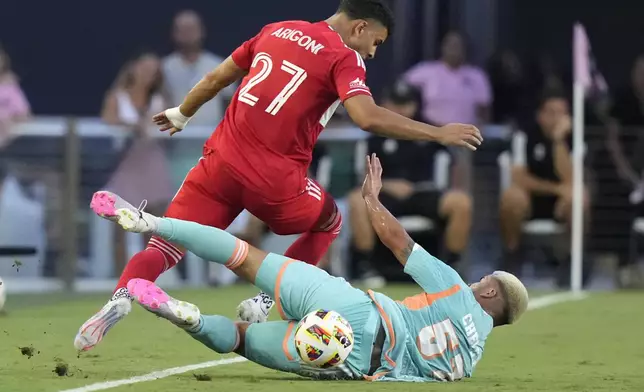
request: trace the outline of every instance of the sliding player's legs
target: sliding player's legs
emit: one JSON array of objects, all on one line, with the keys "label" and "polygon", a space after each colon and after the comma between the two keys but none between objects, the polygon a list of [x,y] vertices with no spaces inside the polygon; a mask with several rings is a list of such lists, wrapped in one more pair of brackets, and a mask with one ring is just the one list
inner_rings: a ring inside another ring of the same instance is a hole
[{"label": "sliding player's legs", "polygon": [[[342,224],[342,217],[332,196],[325,191],[318,183],[311,179],[304,178],[302,182],[294,185],[294,189],[304,189],[296,197],[280,202],[274,202],[247,190],[244,195],[244,205],[254,215],[265,222],[274,233],[281,235],[302,234],[287,250],[285,256],[292,259],[300,260],[313,265],[317,265],[339,234]],[[245,300],[237,308],[239,319],[250,322],[265,322],[274,303],[270,296],[262,292],[255,297]]]},{"label": "sliding player's legs", "polygon": [[[232,175],[228,175],[225,166],[220,163],[213,153],[199,160],[197,164],[189,173],[166,211],[166,216],[188,220],[225,229],[243,209],[236,201],[241,197],[241,192]],[[133,256],[122,273],[111,299],[104,307],[81,326],[75,338],[74,345],[79,350],[89,350],[101,341],[104,336],[114,325],[128,314],[131,308],[131,300],[126,286],[131,279],[138,278],[154,281],[165,271],[175,266],[183,256],[185,249],[155,235],[150,241],[145,249]],[[117,221],[116,211],[123,208],[136,211],[135,207],[115,194],[105,191],[95,193],[90,207],[99,215],[111,221]],[[225,188],[226,194],[220,190]]]},{"label": "sliding player's legs", "polygon": [[308,264],[290,259],[280,255],[266,253],[253,247],[224,231],[195,223],[168,218],[157,218],[145,213],[140,216],[126,209],[120,211],[119,224],[128,230],[140,232],[153,232],[169,241],[180,245],[201,257],[227,266],[241,277],[254,284],[276,299],[278,310],[283,317],[292,320],[299,320],[309,313],[318,309],[334,310],[342,315],[352,325],[355,337],[353,350],[347,361],[347,365],[357,374],[367,373],[369,366],[369,357],[380,319],[375,307],[366,293],[354,288],[343,279],[333,277],[324,271]]},{"label": "sliding player's legs", "polygon": [[300,370],[299,362],[295,360],[295,349],[292,335],[294,322],[282,321],[251,325],[245,322],[237,323],[226,317],[218,315],[201,315],[198,306],[173,298],[152,282],[141,279],[133,279],[128,284],[128,290],[137,302],[147,310],[183,329],[192,337],[212,350],[222,354],[236,352],[261,365],[279,370],[294,372]]},{"label": "sliding player's legs", "polygon": [[139,304],[149,311],[183,329],[194,339],[200,342],[212,350],[222,354],[235,352],[258,364],[272,369],[312,376],[323,376],[335,378],[346,378],[351,372],[345,371],[346,367],[340,367],[330,371],[326,370],[308,369],[300,364],[294,343],[296,321],[276,321],[258,324],[250,324],[246,322],[236,322],[226,317],[218,315],[201,315],[197,306],[171,297],[152,282],[140,279],[132,279],[128,285],[128,289]]},{"label": "sliding player's legs", "polygon": [[295,333],[297,326],[297,321],[274,321],[252,324],[244,322],[236,322],[221,316],[202,316],[202,328],[196,332],[188,332],[192,337],[212,349],[222,354],[235,352],[258,364],[269,368],[286,372],[296,373],[303,376],[326,379],[343,379],[360,377],[345,364],[336,367],[327,369],[313,368],[302,363],[298,356],[295,346]]}]

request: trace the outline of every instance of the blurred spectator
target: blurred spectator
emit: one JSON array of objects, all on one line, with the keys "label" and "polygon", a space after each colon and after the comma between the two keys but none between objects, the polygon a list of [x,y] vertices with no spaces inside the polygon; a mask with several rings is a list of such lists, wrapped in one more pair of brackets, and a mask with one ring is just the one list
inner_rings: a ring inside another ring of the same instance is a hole
[{"label": "blurred spectator", "polygon": [[492,109],[491,122],[499,124],[506,124],[515,125],[521,122],[521,121],[530,109],[530,94],[524,67],[516,53],[510,50],[502,50],[495,54],[490,60],[488,66],[488,72],[492,86],[494,101],[492,105]]},{"label": "blurred spectator", "polygon": [[490,117],[490,106],[492,99],[489,82],[484,71],[474,66],[466,64],[466,50],[463,36],[457,32],[449,32],[443,40],[441,51],[441,59],[437,61],[424,61],[414,66],[403,76],[404,80],[420,90],[423,98],[422,117],[431,124],[442,125],[455,122],[476,124],[478,125],[486,123]]},{"label": "blurred spectator", "polygon": [[643,168],[641,162],[636,162],[634,154],[642,151],[634,149],[642,138],[635,132],[620,132],[620,126],[631,127],[644,127],[644,55],[635,61],[631,75],[631,84],[617,92],[613,106],[610,111],[610,116],[614,121],[609,128],[609,150],[619,178],[632,189],[637,187],[641,177],[638,170]]},{"label": "blurred spectator", "polygon": [[[512,184],[502,195],[500,209],[501,232],[505,251],[503,263],[503,269],[519,274],[522,266],[519,257],[519,248],[523,221],[537,219],[555,220],[570,225],[572,216],[572,173],[573,169],[571,153],[572,144],[571,131],[571,120],[568,101],[563,94],[553,93],[543,97],[536,113],[536,122],[524,132],[516,132],[513,139]],[[588,209],[588,200],[586,195],[584,207],[586,214]]]},{"label": "blurred spectator", "polygon": [[[420,215],[444,226],[443,240],[446,254],[443,260],[458,269],[461,255],[468,243],[472,219],[472,202],[469,195],[459,191],[449,190],[444,192],[438,188],[434,177],[435,159],[439,151],[446,151],[443,147],[435,143],[395,140],[377,136],[370,136],[367,140],[367,154],[376,153],[382,162],[384,169],[382,190],[380,197],[383,204],[396,216]],[[359,188],[351,192],[348,197],[354,256],[354,264],[365,266],[369,264],[376,242],[376,238],[369,220],[364,201]],[[411,118],[417,117],[419,105],[418,93],[409,85],[400,82],[385,94],[383,106],[401,115]],[[371,276],[372,272],[366,270],[367,278]],[[364,159],[363,155],[355,159]]]},{"label": "blurred spectator", "polygon": [[[628,253],[628,240],[634,215],[644,216],[644,194],[643,190],[644,178],[644,162],[642,152],[644,148],[644,139],[642,132],[644,125],[644,55],[640,55],[635,61],[632,68],[630,84],[617,91],[612,107],[609,113],[607,147],[615,171],[612,178],[616,177],[619,181],[611,181],[608,188],[603,189],[603,196],[611,200],[612,216],[620,219],[614,219],[614,223],[611,227],[611,233],[614,238],[614,248],[619,258],[618,284],[624,288],[642,286],[643,280],[641,272]],[[634,210],[630,207],[631,203],[635,205]]]},{"label": "blurred spectator", "polygon": [[[177,106],[181,104],[185,96],[199,81],[204,75],[222,63],[224,59],[203,49],[203,42],[205,38],[205,28],[199,15],[195,11],[187,10],[179,13],[175,16],[172,35],[175,47],[175,51],[163,60],[163,72],[170,106]],[[208,125],[214,129],[223,117],[225,106],[225,98],[230,98],[234,93],[234,86],[231,86],[202,107],[191,121],[191,125]]]},{"label": "blurred spectator", "polygon": [[544,92],[553,91],[562,91],[566,88],[563,80],[563,76],[559,66],[552,55],[548,53],[541,53],[538,57],[536,65],[536,69],[533,70],[535,74],[533,78],[534,83],[536,83],[535,88],[536,95],[535,98],[537,101]]},{"label": "blurred spectator", "polygon": [[26,119],[30,114],[30,108],[26,98],[18,83],[17,76],[13,73],[9,56],[0,45],[0,148],[4,147],[10,142],[11,138],[10,128],[17,121]]},{"label": "blurred spectator", "polygon": [[[121,70],[113,86],[108,92],[104,102],[101,117],[109,124],[129,126],[133,136],[122,161],[105,188],[133,202],[147,200],[147,210],[154,214],[162,215],[173,194],[168,171],[167,159],[159,139],[151,137],[150,132],[157,132],[151,125],[151,116],[167,107],[161,94],[162,81],[159,58],[154,53],[144,52],[125,64]],[[117,238],[115,255],[118,267],[123,267],[127,258],[123,231],[115,230]]]},{"label": "blurred spectator", "polygon": [[[175,51],[164,58],[162,67],[164,76],[166,95],[169,99],[168,106],[179,106],[187,94],[199,81],[207,73],[218,66],[224,59],[204,49],[203,46],[206,35],[204,24],[199,14],[191,10],[185,10],[177,13],[173,21],[172,36]],[[178,189],[189,171],[196,163],[202,154],[204,140],[208,137],[222,119],[227,102],[235,92],[235,85],[230,85],[200,109],[190,122],[192,139],[175,138],[169,143],[167,152],[170,164],[170,171],[173,189]],[[178,270],[180,274],[186,275],[186,263],[179,263]],[[193,126],[202,126],[201,130]]]}]

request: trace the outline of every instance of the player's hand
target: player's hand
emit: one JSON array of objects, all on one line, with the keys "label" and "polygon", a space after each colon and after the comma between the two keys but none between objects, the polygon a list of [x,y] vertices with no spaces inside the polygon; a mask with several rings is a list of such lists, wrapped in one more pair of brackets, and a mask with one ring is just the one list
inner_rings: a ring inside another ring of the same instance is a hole
[{"label": "player's hand", "polygon": [[382,176],[382,167],[379,159],[375,153],[370,156],[366,156],[367,164],[367,171],[364,182],[362,188],[362,193],[363,197],[371,196],[374,197],[378,197],[379,194],[382,187],[381,174]]},{"label": "player's hand", "polygon": [[187,124],[189,122],[190,118],[183,115],[179,109],[179,106],[174,108],[168,109],[163,112],[159,113],[153,117],[153,122],[159,127],[160,131],[164,132],[169,130],[171,136],[183,130]]},{"label": "player's hand", "polygon": [[570,133],[572,129],[572,120],[570,115],[563,115],[557,123],[553,130],[552,136],[555,141],[561,141],[565,139]]},{"label": "player's hand", "polygon": [[465,147],[475,152],[482,142],[483,139],[479,130],[477,127],[467,124],[453,123],[440,127],[437,137],[437,141],[441,144],[448,146],[452,145],[453,146]]}]

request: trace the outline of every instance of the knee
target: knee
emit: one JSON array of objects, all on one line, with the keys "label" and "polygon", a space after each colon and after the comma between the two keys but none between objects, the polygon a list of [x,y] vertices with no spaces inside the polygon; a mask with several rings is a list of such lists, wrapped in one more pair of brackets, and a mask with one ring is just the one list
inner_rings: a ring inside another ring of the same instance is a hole
[{"label": "knee", "polygon": [[445,215],[451,215],[457,213],[463,215],[471,215],[472,211],[473,202],[471,196],[464,192],[460,191],[450,191],[443,195],[441,202],[441,211],[443,211]]},{"label": "knee", "polygon": [[514,186],[504,191],[501,197],[500,206],[500,210],[502,215],[509,214],[515,215],[517,214],[522,215],[526,213],[529,208],[529,198],[527,192],[521,188]]},{"label": "knee", "polygon": [[327,224],[323,226],[320,230],[322,232],[328,233],[334,238],[338,236],[342,228],[343,222],[342,216],[339,210],[336,210],[336,214],[333,215],[329,220]]},{"label": "knee", "polygon": [[248,329],[251,324],[247,322],[241,321],[235,321],[235,325],[237,329],[238,337],[238,342],[237,346],[234,351],[237,354],[243,356],[245,355],[245,351],[246,343],[245,345],[246,337],[246,333]]},{"label": "knee", "polygon": [[329,233],[334,236],[334,238],[338,235],[342,227],[343,222],[342,218],[342,214],[337,205],[333,199],[329,198],[330,203],[325,206],[322,214],[318,220],[312,231],[317,232],[322,232]]},{"label": "knee", "polygon": [[[570,222],[572,218],[573,198],[573,193],[569,192],[564,196],[558,199],[555,209],[555,214],[558,218],[563,219]],[[583,194],[583,206],[582,208],[583,214],[587,214],[590,209],[590,194],[588,189],[584,187]]]}]

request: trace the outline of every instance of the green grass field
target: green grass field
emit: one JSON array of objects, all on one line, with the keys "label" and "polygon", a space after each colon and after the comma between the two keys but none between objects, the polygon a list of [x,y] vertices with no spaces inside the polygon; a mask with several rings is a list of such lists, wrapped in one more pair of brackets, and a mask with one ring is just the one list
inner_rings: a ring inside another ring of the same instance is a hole
[{"label": "green grass field", "polygon": [[[310,381],[299,377],[266,369],[247,362],[202,369],[157,380],[116,387],[109,391],[310,391],[330,388],[335,392],[439,390],[454,391],[644,391],[644,344],[641,339],[644,328],[644,293],[597,293],[584,300],[559,304],[528,312],[518,325],[496,330],[488,341],[485,354],[472,379],[450,384],[425,384]],[[78,357],[72,345],[73,336],[80,324],[103,304],[105,296],[87,296],[80,298],[65,298],[61,296],[9,296],[6,314],[0,318],[0,391],[61,391],[107,381],[125,379],[158,370],[215,360],[222,357],[205,348],[175,327],[136,307],[127,319],[112,330],[99,347]],[[232,316],[239,301],[256,292],[251,287],[238,286],[223,289],[173,292],[176,296],[199,304],[204,313],[216,313]],[[415,287],[398,286],[383,290],[396,299],[415,293]]]}]

